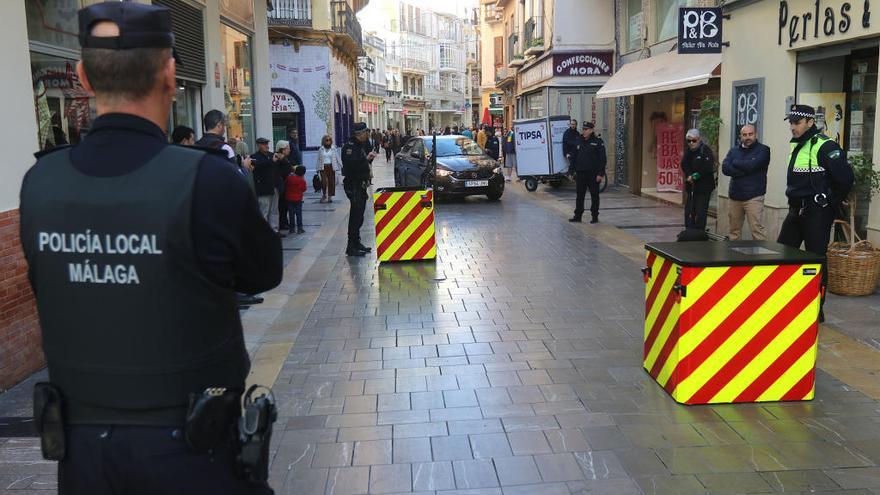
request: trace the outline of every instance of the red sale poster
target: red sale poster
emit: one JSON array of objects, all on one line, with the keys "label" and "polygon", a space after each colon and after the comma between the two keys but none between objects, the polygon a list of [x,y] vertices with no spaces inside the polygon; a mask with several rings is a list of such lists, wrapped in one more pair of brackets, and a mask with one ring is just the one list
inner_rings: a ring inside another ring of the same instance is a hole
[{"label": "red sale poster", "polygon": [[683,184],[680,163],[683,151],[684,135],[684,129],[683,124],[662,122],[655,125],[656,141],[657,173],[657,192],[682,192]]}]

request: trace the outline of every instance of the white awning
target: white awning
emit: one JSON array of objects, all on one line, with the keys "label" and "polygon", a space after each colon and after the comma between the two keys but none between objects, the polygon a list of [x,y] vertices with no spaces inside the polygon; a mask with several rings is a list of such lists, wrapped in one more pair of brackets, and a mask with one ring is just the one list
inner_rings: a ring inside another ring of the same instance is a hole
[{"label": "white awning", "polygon": [[711,78],[720,76],[721,54],[679,54],[674,51],[624,65],[618,72],[614,74],[596,94],[596,98],[608,98],[653,93],[679,89],[706,84]]}]

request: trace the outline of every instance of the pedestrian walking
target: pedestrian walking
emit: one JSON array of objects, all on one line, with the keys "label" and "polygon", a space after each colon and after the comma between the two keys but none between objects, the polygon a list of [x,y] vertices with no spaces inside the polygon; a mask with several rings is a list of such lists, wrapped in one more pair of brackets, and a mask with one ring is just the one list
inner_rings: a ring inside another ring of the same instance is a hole
[{"label": "pedestrian walking", "polygon": [[576,204],[573,217],[568,221],[573,222],[581,222],[584,210],[585,192],[590,191],[591,201],[591,224],[598,223],[600,200],[599,185],[606,172],[607,155],[603,140],[595,134],[593,122],[583,122],[582,133],[572,156],[576,185]]},{"label": "pedestrian walking", "polygon": [[172,143],[185,146],[191,146],[195,144],[195,133],[192,128],[185,126],[176,126],[171,134]]},{"label": "pedestrian walking", "polygon": [[380,144],[385,154],[386,158],[386,163],[391,161],[392,152],[391,137],[386,130],[382,135]]},{"label": "pedestrian walking", "polygon": [[363,223],[367,197],[367,189],[370,178],[371,170],[370,165],[376,154],[372,152],[368,154],[365,150],[364,144],[368,138],[368,134],[366,124],[360,122],[353,124],[353,134],[342,148],[342,173],[344,177],[343,184],[344,190],[351,204],[350,209],[348,228],[348,241],[345,253],[349,256],[363,256],[372,249],[363,245],[360,236],[360,230]]},{"label": "pedestrian walking", "polygon": [[474,137],[473,133],[470,129],[466,128],[464,128],[463,132],[462,130],[462,135],[470,139],[473,139]]},{"label": "pedestrian walking", "polygon": [[195,145],[205,148],[224,151],[229,159],[234,161],[236,157],[236,152],[226,141],[224,137],[226,130],[226,116],[219,110],[209,110],[203,117],[203,124],[206,131],[201,138],[195,142]]},{"label": "pedestrian walking", "polygon": [[285,199],[288,203],[287,209],[289,216],[288,224],[290,234],[296,233],[300,234],[305,233],[302,216],[302,209],[304,194],[307,189],[307,184],[304,178],[306,171],[304,166],[300,165],[295,168],[294,173],[290,174],[286,179],[285,190]]},{"label": "pedestrian walking", "polygon": [[395,156],[400,152],[402,145],[402,141],[400,133],[398,129],[394,129],[391,136],[392,152]]},{"label": "pedestrian walking", "polygon": [[[177,86],[170,10],[164,7],[132,2],[105,2],[78,11],[81,60],[76,66],[78,80],[97,101],[97,115],[88,134],[80,144],[41,154],[23,180],[20,197],[21,241],[35,295],[49,379],[35,386],[35,411],[44,457],[58,462],[58,491],[62,494],[139,494],[182,493],[272,494],[266,481],[249,481],[237,472],[239,400],[250,366],[234,291],[253,293],[276,287],[282,278],[281,242],[261,216],[255,199],[223,152],[167,144],[167,124]],[[218,390],[226,406],[188,416],[190,400],[202,403],[207,389]]]},{"label": "pedestrian walking", "polygon": [[[798,248],[803,244],[806,250],[825,257],[836,212],[847,197],[854,181],[853,172],[846,159],[845,153],[835,141],[819,132],[815,124],[815,110],[809,105],[794,104],[790,108],[787,118],[792,136],[788,165],[786,194],[790,209],[783,222],[778,238],[778,243]],[[821,271],[821,304],[824,305],[827,276],[827,264],[823,263]],[[820,321],[824,321],[824,314],[820,308]]]},{"label": "pedestrian walking", "polygon": [[753,240],[766,240],[766,230],[762,222],[764,199],[767,183],[767,174],[771,156],[769,147],[757,141],[756,128],[751,124],[746,124],[740,128],[740,144],[732,148],[722,162],[722,174],[731,177],[729,188],[729,239],[733,241],[740,238],[744,221],[747,217]]},{"label": "pedestrian walking", "polygon": [[288,204],[285,197],[286,180],[293,172],[294,166],[289,159],[291,155],[291,144],[285,140],[279,140],[276,144],[276,154],[278,158],[276,162],[277,174],[277,180],[276,185],[278,198],[279,230],[282,231],[289,229],[288,216]]},{"label": "pedestrian walking", "polygon": [[702,141],[699,129],[690,129],[686,134],[687,147],[681,160],[680,165],[684,176],[687,195],[685,207],[685,229],[697,229],[705,232],[707,222],[708,210],[711,194],[715,187],[715,157],[710,147]]},{"label": "pedestrian walking", "polygon": [[333,144],[331,136],[325,135],[322,139],[322,145],[318,148],[318,152],[316,158],[316,172],[320,174],[323,195],[322,196],[321,203],[333,202],[336,186],[336,173],[342,169],[342,165],[339,154],[339,149]]},{"label": "pedestrian walking", "polygon": [[486,130],[486,126],[482,124],[476,136],[476,140],[478,145],[485,150],[486,145],[488,137]]},{"label": "pedestrian walking", "polygon": [[[277,200],[278,191],[277,190],[278,174],[277,163],[279,159],[278,153],[269,153],[269,140],[261,137],[256,140],[257,150],[251,157],[254,168],[253,174],[255,186],[255,190],[262,214],[270,224],[274,226],[272,218],[278,215]],[[279,231],[280,236],[285,235]]]},{"label": "pedestrian walking", "polygon": [[514,133],[512,129],[506,133],[503,146],[504,160],[504,166],[506,170],[506,182],[510,182],[513,176],[518,173],[516,171],[517,163],[516,159],[517,159]]},{"label": "pedestrian walking", "polygon": [[484,149],[486,154],[493,159],[498,161],[500,149],[500,145],[498,137],[496,135],[494,128],[488,126],[486,134],[487,134],[486,143]]}]

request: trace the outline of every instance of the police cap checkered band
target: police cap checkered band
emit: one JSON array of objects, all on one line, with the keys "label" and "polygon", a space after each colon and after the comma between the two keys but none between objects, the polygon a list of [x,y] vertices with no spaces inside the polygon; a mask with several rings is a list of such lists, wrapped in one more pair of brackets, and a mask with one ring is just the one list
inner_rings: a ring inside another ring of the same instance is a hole
[{"label": "police cap checkered band", "polygon": [[796,104],[792,104],[788,114],[784,120],[794,121],[798,121],[805,118],[815,119],[815,111],[813,107],[806,105]]}]

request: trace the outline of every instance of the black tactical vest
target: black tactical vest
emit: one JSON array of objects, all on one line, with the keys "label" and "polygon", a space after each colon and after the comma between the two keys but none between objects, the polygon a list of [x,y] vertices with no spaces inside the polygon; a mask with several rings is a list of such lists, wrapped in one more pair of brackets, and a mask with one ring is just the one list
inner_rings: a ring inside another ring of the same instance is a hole
[{"label": "black tactical vest", "polygon": [[25,178],[21,195],[21,237],[36,298],[50,378],[71,401],[98,408],[137,410],[185,406],[190,392],[200,392],[207,387],[243,388],[249,364],[233,289],[217,286],[203,275],[195,259],[191,234],[191,214],[194,182],[204,151],[170,145],[139,169],[118,177],[92,177],[77,171],[70,161],[68,148],[41,157]]}]

